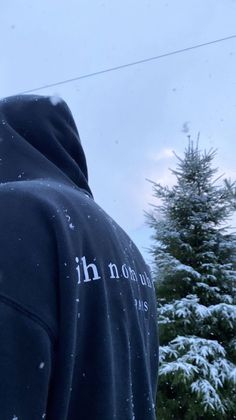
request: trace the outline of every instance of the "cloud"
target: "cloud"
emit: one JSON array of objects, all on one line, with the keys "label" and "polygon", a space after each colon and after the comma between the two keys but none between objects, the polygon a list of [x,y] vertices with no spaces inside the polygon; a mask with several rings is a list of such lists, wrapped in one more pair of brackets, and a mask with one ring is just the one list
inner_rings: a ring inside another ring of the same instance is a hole
[{"label": "cloud", "polygon": [[156,161],[154,162],[164,160],[174,157],[174,154],[173,149],[169,148],[164,148],[159,151],[161,152],[156,153],[152,153],[150,156],[151,160]]}]

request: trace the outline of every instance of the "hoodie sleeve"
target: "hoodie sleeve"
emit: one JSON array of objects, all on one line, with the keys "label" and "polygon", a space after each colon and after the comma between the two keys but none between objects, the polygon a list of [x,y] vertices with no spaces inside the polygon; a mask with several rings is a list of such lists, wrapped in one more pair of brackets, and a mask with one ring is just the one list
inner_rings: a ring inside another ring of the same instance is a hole
[{"label": "hoodie sleeve", "polygon": [[0,297],[0,405],[1,420],[21,420],[26,419],[37,420],[46,418],[46,410],[50,379],[52,367],[52,354],[53,348],[52,343],[47,331],[41,323],[32,315],[24,310],[14,302]]},{"label": "hoodie sleeve", "polygon": [[45,208],[41,200],[29,191],[22,190],[18,187],[13,187],[11,192],[10,186],[2,189],[0,185],[0,296],[4,296],[14,301],[24,309],[35,315],[45,323],[52,332],[52,334],[57,335],[58,325],[58,272],[57,249],[56,240],[52,226],[52,222],[50,209]]},{"label": "hoodie sleeve", "polygon": [[27,194],[11,191],[11,195],[2,191],[0,187],[0,324],[0,420],[37,420],[45,418],[46,408],[53,368],[54,352],[54,345],[56,338],[57,315],[56,266],[52,232],[40,204]]}]

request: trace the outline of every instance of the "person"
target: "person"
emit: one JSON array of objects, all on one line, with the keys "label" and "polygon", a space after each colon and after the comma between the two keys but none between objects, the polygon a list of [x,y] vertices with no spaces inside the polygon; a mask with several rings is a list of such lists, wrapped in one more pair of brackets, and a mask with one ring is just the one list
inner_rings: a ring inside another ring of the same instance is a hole
[{"label": "person", "polygon": [[86,159],[72,114],[65,100],[40,95],[19,95],[5,98],[0,101],[0,376],[0,420],[151,420],[155,419],[155,403],[157,388],[158,364],[158,334],[155,293],[150,271],[139,251],[126,233],[95,201],[89,186]]}]

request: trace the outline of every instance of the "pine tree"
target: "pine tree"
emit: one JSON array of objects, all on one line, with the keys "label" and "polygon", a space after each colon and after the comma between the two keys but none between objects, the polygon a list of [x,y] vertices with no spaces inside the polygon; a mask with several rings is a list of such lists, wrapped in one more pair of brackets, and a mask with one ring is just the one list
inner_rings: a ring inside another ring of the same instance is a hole
[{"label": "pine tree", "polygon": [[232,204],[232,182],[216,184],[221,177],[215,178],[216,170],[211,165],[217,151],[201,152],[196,144],[190,139],[183,158],[175,155],[178,161],[176,170],[171,170],[177,179],[176,185],[169,187],[153,182],[154,196],[162,202],[154,206],[154,211],[147,213],[147,221],[154,231],[151,252],[154,258],[154,275],[156,279],[156,287],[159,317],[160,335],[160,350],[159,383],[157,405],[158,420],[179,419],[194,420],[205,419],[236,419],[236,235],[230,232],[226,223],[236,209]]}]

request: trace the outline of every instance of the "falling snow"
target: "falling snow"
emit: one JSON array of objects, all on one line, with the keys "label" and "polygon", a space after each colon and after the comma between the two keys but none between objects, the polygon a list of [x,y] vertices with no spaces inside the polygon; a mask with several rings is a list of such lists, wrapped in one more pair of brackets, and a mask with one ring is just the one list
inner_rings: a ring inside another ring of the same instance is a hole
[{"label": "falling snow", "polygon": [[63,102],[61,98],[57,95],[52,95],[54,96],[49,96],[49,101],[50,99],[51,104],[55,106],[62,102]]}]

